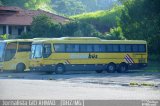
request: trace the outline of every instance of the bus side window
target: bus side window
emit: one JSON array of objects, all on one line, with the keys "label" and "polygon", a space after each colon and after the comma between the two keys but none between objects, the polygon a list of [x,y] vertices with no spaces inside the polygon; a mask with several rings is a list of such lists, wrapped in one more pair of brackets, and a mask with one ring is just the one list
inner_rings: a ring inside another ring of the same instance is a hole
[{"label": "bus side window", "polygon": [[79,52],[79,45],[77,44],[67,44],[66,47],[66,52],[70,53],[74,52],[73,53]]},{"label": "bus side window", "polygon": [[146,50],[146,46],[144,44],[140,44],[142,45],[139,45],[139,52],[145,52]]},{"label": "bus side window", "polygon": [[95,44],[94,47],[94,52],[100,52],[100,46],[97,44]]},{"label": "bus side window", "polygon": [[74,46],[74,52],[79,52],[79,46],[80,45],[76,44]]},{"label": "bus side window", "polygon": [[80,44],[80,52],[87,52],[87,46],[84,44]]},{"label": "bus side window", "polygon": [[106,52],[113,52],[113,45],[111,44],[107,44],[106,47]]},{"label": "bus side window", "polygon": [[115,44],[113,46],[113,52],[119,52],[119,45]]},{"label": "bus side window", "polygon": [[131,47],[132,46],[128,44],[124,46],[126,46],[126,52],[131,52],[132,51]]},{"label": "bus side window", "polygon": [[46,58],[50,56],[51,54],[51,45],[49,44],[44,44],[43,49],[43,57]]},{"label": "bus side window", "polygon": [[125,52],[125,46],[126,45],[122,44],[120,46],[120,52]]},{"label": "bus side window", "polygon": [[100,52],[105,52],[106,50],[105,45],[100,45],[100,50],[99,48]]},{"label": "bus side window", "polygon": [[87,46],[86,51],[87,52],[93,52],[93,45],[89,44],[85,45]]},{"label": "bus side window", "polygon": [[3,60],[7,61],[11,60],[15,55],[16,54],[17,46],[17,42],[13,43],[9,43],[7,46],[5,53],[5,59]]},{"label": "bus side window", "polygon": [[132,48],[133,52],[138,52],[138,45],[134,44],[133,46],[132,44]]},{"label": "bus side window", "polygon": [[18,52],[27,52],[31,51],[31,46],[32,42],[19,42],[18,48]]},{"label": "bus side window", "polygon": [[70,44],[66,44],[66,52],[73,52],[74,48],[74,45]]},{"label": "bus side window", "polygon": [[55,52],[65,52],[65,45],[63,44],[55,44],[53,45],[54,47]]}]

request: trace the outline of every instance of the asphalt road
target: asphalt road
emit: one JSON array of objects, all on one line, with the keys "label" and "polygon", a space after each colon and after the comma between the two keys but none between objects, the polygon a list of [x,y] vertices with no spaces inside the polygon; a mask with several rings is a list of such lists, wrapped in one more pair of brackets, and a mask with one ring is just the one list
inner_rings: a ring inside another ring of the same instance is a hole
[{"label": "asphalt road", "polygon": [[160,100],[160,73],[153,73],[134,71],[135,72],[123,73],[109,73],[103,72],[105,73],[98,74],[94,72],[69,72],[63,75],[49,74],[37,72],[14,73],[10,72],[0,73],[0,99],[95,99],[93,100],[98,99],[97,100],[101,99],[126,100],[141,100],[152,99]]}]

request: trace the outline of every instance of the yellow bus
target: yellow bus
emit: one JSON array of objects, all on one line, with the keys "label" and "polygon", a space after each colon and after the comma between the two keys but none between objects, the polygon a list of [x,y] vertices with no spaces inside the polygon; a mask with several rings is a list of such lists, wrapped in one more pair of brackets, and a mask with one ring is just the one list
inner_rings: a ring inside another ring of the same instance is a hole
[{"label": "yellow bus", "polygon": [[68,70],[94,70],[98,73],[100,73],[104,70],[105,70],[110,73],[117,72],[115,71],[122,73],[122,72],[126,72],[130,69],[137,69],[148,66],[147,65],[147,45],[146,41],[140,40],[104,40],[94,37],[63,37],[61,38],[57,38],[41,40],[36,40],[32,43],[31,52],[30,70],[40,71],[44,71],[50,73],[54,72],[58,74],[61,74]]},{"label": "yellow bus", "polygon": [[27,69],[29,69],[29,60],[31,48],[32,40],[30,39],[13,39],[9,40],[1,40],[0,43],[0,70],[3,71],[11,71],[22,72],[26,70]]}]

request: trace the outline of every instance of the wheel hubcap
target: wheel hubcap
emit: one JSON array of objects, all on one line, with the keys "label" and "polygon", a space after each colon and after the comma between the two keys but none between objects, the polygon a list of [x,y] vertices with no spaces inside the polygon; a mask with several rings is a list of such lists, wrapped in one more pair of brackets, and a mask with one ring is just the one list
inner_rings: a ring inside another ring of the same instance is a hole
[{"label": "wheel hubcap", "polygon": [[113,71],[114,69],[114,67],[113,66],[109,66],[109,70]]},{"label": "wheel hubcap", "polygon": [[58,67],[57,70],[59,71],[63,71],[63,68],[62,67]]}]

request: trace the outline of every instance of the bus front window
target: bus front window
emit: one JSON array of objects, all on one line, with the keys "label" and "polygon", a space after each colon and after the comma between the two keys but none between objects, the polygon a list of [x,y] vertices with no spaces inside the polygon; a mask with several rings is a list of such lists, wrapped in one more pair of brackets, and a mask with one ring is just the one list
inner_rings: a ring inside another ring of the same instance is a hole
[{"label": "bus front window", "polygon": [[34,44],[36,45],[32,45],[31,56],[31,58],[42,58],[42,52],[43,48],[41,44]]},{"label": "bus front window", "polygon": [[4,57],[5,44],[5,42],[0,42],[0,61],[3,61]]}]

